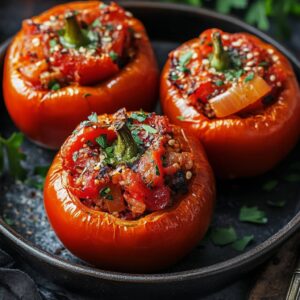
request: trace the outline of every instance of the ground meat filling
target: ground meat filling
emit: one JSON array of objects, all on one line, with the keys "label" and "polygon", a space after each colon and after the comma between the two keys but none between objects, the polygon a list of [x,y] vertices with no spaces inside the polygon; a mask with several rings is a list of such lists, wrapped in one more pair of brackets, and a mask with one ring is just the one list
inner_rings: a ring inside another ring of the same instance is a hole
[{"label": "ground meat filling", "polygon": [[79,197],[80,201],[89,208],[99,211],[107,212],[121,219],[134,220],[154,211],[158,211],[173,206],[180,196],[188,192],[189,183],[193,177],[193,155],[180,129],[169,124],[167,117],[141,112],[128,114],[123,110],[119,110],[112,119],[107,119],[107,123],[103,127],[103,120],[99,123],[96,115],[92,115],[89,120],[82,123],[81,128],[72,135],[72,144],[68,149],[65,156],[64,165],[69,175],[69,184],[74,194]]},{"label": "ground meat filling", "polygon": [[31,19],[23,21],[23,38],[20,46],[21,52],[19,58],[16,62],[18,70],[31,86],[38,90],[56,90],[74,83],[82,85],[94,85],[118,73],[121,68],[134,58],[136,51],[136,42],[142,35],[138,32],[134,32],[132,25],[133,19],[131,14],[125,11],[113,2],[111,5],[100,4],[97,9],[67,10],[40,22]]},{"label": "ground meat filling", "polygon": [[[281,66],[279,58],[271,48],[262,48],[251,38],[243,34],[231,34],[222,32],[218,30],[208,30],[200,35],[197,43],[194,43],[192,47],[188,45],[183,45],[170,53],[171,67],[168,80],[187,100],[190,104],[207,117],[212,119],[216,117],[213,109],[210,104],[211,99],[223,93],[233,86],[243,81],[251,81],[257,75],[263,78],[271,88],[271,93],[262,99],[263,106],[270,105],[279,98],[280,94],[284,87],[285,77],[285,73]],[[224,50],[227,52],[230,61],[229,65],[225,70],[217,71],[212,65],[213,54],[215,50],[212,41],[212,34],[216,31],[220,32]]]}]

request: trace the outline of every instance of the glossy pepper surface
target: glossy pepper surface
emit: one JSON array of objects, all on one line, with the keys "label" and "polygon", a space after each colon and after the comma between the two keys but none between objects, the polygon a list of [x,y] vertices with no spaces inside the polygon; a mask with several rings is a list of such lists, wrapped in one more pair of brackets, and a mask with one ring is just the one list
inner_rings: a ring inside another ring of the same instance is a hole
[{"label": "glossy pepper surface", "polygon": [[21,30],[14,38],[9,48],[5,59],[3,89],[6,106],[10,115],[17,126],[22,131],[32,140],[49,148],[58,148],[79,122],[83,120],[93,111],[99,113],[110,113],[125,105],[129,109],[153,109],[157,95],[158,73],[156,61],[144,27],[141,22],[116,4],[105,5],[96,1],[87,1],[62,4],[24,22]]},{"label": "glossy pepper surface", "polygon": [[162,73],[161,82],[161,102],[164,113],[169,117],[171,122],[181,126],[192,133],[202,141],[213,168],[217,175],[224,178],[231,178],[253,176],[266,172],[275,166],[280,160],[284,158],[297,142],[300,130],[300,98],[298,83],[294,72],[286,57],[275,48],[252,35],[244,33],[229,34],[217,29],[211,29],[203,32],[199,37],[185,43],[171,53]]},{"label": "glossy pepper surface", "polygon": [[180,128],[169,123],[166,117],[140,112],[126,113],[120,111],[114,115],[94,116],[81,124],[63,145],[53,162],[46,179],[44,191],[44,203],[49,220],[55,232],[66,247],[78,257],[103,268],[131,272],[150,272],[170,266],[189,252],[205,234],[211,220],[214,203],[215,192],[214,179],[203,149],[197,139],[188,135]]}]

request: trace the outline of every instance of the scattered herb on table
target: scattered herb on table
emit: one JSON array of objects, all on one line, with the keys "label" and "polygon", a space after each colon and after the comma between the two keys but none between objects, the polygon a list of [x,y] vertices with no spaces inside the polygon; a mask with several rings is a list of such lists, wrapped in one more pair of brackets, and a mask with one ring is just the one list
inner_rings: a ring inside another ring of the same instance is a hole
[{"label": "scattered herb on table", "polygon": [[244,206],[240,208],[239,219],[242,222],[246,222],[260,224],[265,224],[268,222],[268,218],[266,217],[266,213],[258,208],[257,206],[251,207]]},{"label": "scattered herb on table", "polygon": [[235,230],[231,225],[230,227],[218,228],[212,228],[210,232],[210,238],[214,244],[220,246],[224,246],[232,243],[238,239],[237,234]]},{"label": "scattered herb on table", "polygon": [[237,251],[244,251],[247,246],[253,241],[254,237],[253,235],[246,235],[241,238],[233,242],[231,246],[233,246],[231,247]]},{"label": "scattered herb on table", "polygon": [[266,182],[262,185],[262,189],[265,191],[269,192],[273,190],[277,187],[279,183],[278,180],[273,179],[271,180],[270,180]]},{"label": "scattered herb on table", "polygon": [[285,206],[286,202],[285,200],[278,200],[274,199],[276,200],[268,200],[267,203],[269,206],[274,207],[281,208]]}]

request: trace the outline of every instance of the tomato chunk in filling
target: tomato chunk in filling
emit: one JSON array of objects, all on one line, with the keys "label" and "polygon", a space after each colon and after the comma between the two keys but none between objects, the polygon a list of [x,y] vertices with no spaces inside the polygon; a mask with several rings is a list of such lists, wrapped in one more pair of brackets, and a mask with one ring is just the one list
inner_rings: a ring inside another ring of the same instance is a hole
[{"label": "tomato chunk in filling", "polygon": [[89,117],[89,121],[84,121],[68,140],[68,146],[64,154],[64,167],[68,173],[70,190],[78,197],[83,204],[92,209],[109,213],[119,218],[131,220],[137,219],[149,213],[167,208],[175,204],[179,197],[188,192],[189,184],[193,177],[194,170],[193,155],[185,138],[179,128],[169,124],[168,119],[163,116],[159,116],[153,113],[136,112],[127,114],[124,110],[120,110],[113,117],[99,120],[95,114]]}]

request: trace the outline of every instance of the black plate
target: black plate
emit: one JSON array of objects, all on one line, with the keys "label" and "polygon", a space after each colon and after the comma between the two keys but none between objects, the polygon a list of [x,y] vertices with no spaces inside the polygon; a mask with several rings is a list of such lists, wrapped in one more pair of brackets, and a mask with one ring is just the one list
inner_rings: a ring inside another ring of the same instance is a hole
[{"label": "black plate", "polygon": [[[290,182],[288,175],[299,171],[300,157],[296,148],[288,158],[273,171],[259,178],[227,182],[218,182],[218,196],[216,210],[212,226],[234,226],[240,236],[247,234],[255,234],[255,240],[242,255],[228,246],[222,248],[215,246],[207,239],[203,241],[183,260],[171,268],[156,274],[126,274],[97,269],[77,259],[64,249],[49,226],[45,214],[42,201],[42,193],[19,182],[15,183],[7,175],[0,179],[0,216],[0,230],[4,240],[27,264],[32,266],[56,282],[69,286],[103,295],[112,295],[121,297],[133,293],[142,297],[166,294],[170,296],[199,292],[215,291],[221,286],[253,268],[262,262],[285,240],[300,227],[300,213],[298,213],[300,204],[300,188],[297,182]],[[171,4],[125,2],[124,6],[143,21],[149,33],[161,68],[166,59],[168,52],[184,41],[196,36],[203,30],[210,27],[219,27],[226,31],[233,32],[245,31],[255,34],[280,49],[290,59],[299,78],[300,64],[295,57],[271,38],[238,20],[206,10]],[[269,221],[267,225],[255,225],[238,222],[239,208],[243,205],[257,206],[266,211]],[[50,163],[54,153],[40,148],[25,140],[24,150],[28,155],[27,167],[31,169],[36,165]],[[7,137],[15,129],[1,101],[1,119],[0,132]],[[280,183],[272,192],[264,192],[261,187],[266,181],[276,178]],[[267,205],[268,200],[284,200],[288,203],[282,208],[274,208]],[[0,48],[0,61],[2,62],[8,42]],[[5,221],[14,220],[10,227]]]}]

